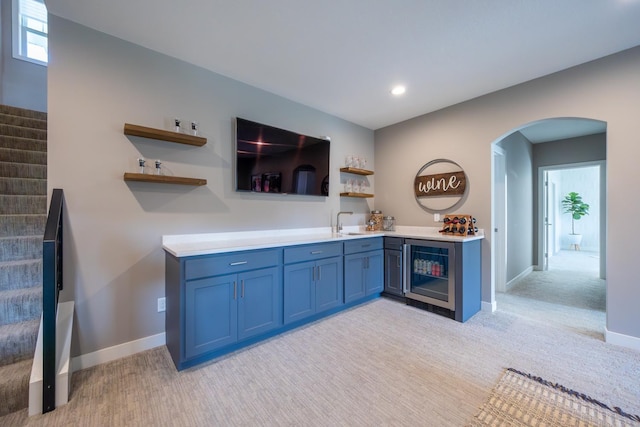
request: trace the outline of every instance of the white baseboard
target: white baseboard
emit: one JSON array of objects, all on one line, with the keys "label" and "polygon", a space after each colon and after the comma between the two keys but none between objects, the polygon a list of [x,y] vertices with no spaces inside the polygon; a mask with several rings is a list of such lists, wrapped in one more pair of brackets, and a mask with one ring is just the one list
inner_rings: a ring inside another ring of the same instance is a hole
[{"label": "white baseboard", "polygon": [[166,341],[166,337],[165,332],[110,347],[75,357],[72,360],[72,368],[73,372],[125,357],[160,346],[165,345]]},{"label": "white baseboard", "polygon": [[511,280],[505,284],[505,290],[509,290],[511,286],[519,280],[525,277],[533,271],[533,266],[530,266],[523,271]]},{"label": "white baseboard", "polygon": [[481,303],[481,310],[483,311],[487,311],[492,313],[496,311],[497,307],[497,304],[495,300],[491,302],[487,302],[483,301]]},{"label": "white baseboard", "polygon": [[632,336],[622,334],[610,331],[605,327],[605,340],[607,343],[629,348],[640,351],[640,338]]}]

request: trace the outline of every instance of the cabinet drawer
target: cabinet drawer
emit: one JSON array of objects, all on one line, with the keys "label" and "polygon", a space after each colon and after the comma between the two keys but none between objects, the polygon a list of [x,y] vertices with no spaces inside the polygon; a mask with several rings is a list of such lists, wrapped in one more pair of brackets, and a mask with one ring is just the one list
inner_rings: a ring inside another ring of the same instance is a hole
[{"label": "cabinet drawer", "polygon": [[185,260],[185,280],[233,273],[267,267],[275,266],[280,264],[282,249],[268,249],[270,250],[249,251],[245,251],[220,255],[207,256],[200,258]]},{"label": "cabinet drawer", "polygon": [[375,238],[357,239],[344,242],[344,253],[348,254],[375,250],[383,248],[383,237],[377,237]]},{"label": "cabinet drawer", "polygon": [[284,248],[284,263],[287,264],[313,260],[342,255],[342,243],[338,242],[333,243],[324,243]]},{"label": "cabinet drawer", "polygon": [[397,237],[384,237],[384,248],[387,249],[398,250],[402,250],[403,240],[403,238]]}]

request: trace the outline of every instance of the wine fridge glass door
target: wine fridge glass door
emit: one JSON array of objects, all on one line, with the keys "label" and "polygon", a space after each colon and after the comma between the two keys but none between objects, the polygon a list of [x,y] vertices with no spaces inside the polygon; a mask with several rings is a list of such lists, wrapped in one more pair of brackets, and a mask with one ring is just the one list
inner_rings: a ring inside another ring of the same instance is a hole
[{"label": "wine fridge glass door", "polygon": [[452,244],[444,242],[421,242],[417,245],[415,241],[410,244],[405,265],[406,273],[406,297],[411,298],[453,310],[455,306],[454,283],[453,276],[455,271],[454,256],[454,248]]}]

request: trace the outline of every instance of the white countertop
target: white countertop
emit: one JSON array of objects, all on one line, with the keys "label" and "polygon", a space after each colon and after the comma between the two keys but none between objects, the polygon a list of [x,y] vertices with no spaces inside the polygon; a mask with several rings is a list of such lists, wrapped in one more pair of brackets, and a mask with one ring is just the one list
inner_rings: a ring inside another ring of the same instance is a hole
[{"label": "white countertop", "polygon": [[352,226],[345,226],[340,234],[333,232],[331,227],[296,229],[268,230],[176,235],[166,235],[162,237],[163,250],[177,257],[183,257],[287,246],[366,238],[378,236],[386,236],[456,242],[467,242],[484,238],[484,231],[480,230],[475,236],[465,236],[443,235],[438,227],[396,226],[396,231],[378,231],[370,232],[364,231],[364,227]]}]

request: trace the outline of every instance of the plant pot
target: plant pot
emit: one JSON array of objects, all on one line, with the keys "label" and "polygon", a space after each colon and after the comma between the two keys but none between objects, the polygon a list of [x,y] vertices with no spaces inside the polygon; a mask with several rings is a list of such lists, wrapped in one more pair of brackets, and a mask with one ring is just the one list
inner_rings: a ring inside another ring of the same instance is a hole
[{"label": "plant pot", "polygon": [[580,234],[569,234],[568,237],[569,245],[570,249],[580,250],[580,244],[582,239],[582,235]]}]

